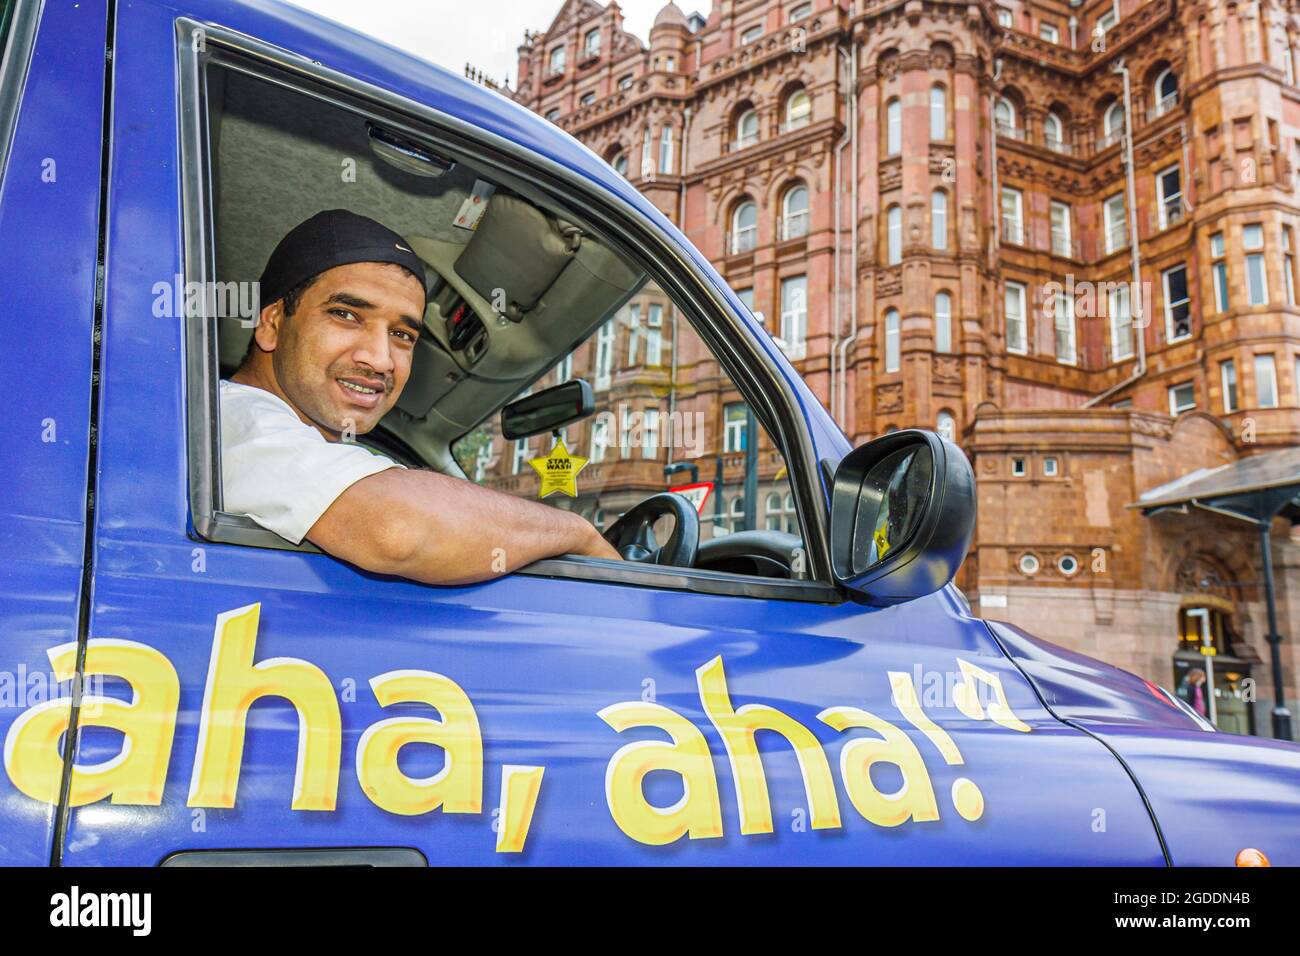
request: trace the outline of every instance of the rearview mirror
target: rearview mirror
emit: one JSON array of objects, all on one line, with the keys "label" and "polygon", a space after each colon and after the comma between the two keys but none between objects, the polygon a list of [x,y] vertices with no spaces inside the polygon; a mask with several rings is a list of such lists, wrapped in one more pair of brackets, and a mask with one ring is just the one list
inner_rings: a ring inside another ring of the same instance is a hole
[{"label": "rearview mirror", "polygon": [[933,593],[951,581],[969,549],[976,513],[973,472],[964,454],[955,445],[926,430],[908,430],[891,433],[857,448],[844,457],[834,475],[831,510],[831,548],[833,569],[838,582],[868,604],[892,605]]},{"label": "rearview mirror", "polygon": [[591,415],[594,410],[594,396],[590,384],[582,379],[574,379],[521,398],[503,408],[501,416],[502,435],[509,440],[519,439],[558,429]]}]

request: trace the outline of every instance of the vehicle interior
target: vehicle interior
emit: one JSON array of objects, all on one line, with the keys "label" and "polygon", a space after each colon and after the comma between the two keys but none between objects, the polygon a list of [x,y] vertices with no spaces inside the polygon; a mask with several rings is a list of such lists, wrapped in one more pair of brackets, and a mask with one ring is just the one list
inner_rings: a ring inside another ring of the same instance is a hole
[{"label": "vehicle interior", "polygon": [[[470,431],[495,420],[502,407],[534,385],[646,285],[649,278],[594,225],[566,218],[547,207],[545,197],[501,186],[432,140],[416,139],[343,107],[238,71],[209,64],[206,78],[209,172],[217,282],[255,282],[277,241],[294,226],[322,209],[345,208],[374,218],[400,233],[427,265],[428,303],[410,379],[394,408],[375,431],[357,439],[408,465],[465,478],[452,446]],[[780,578],[798,577],[799,528],[733,528],[737,533],[700,540],[696,508],[673,503],[681,495],[653,494],[602,529],[629,560]],[[238,367],[252,333],[251,322],[227,315],[218,320],[219,368],[224,379]]]}]

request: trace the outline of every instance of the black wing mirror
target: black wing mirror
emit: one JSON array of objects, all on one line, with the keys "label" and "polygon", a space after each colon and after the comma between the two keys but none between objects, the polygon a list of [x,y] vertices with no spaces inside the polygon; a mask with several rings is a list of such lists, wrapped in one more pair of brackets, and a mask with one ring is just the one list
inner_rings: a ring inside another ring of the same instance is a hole
[{"label": "black wing mirror", "polygon": [[841,461],[834,475],[831,509],[831,557],[836,580],[868,604],[895,605],[937,591],[950,582],[967,554],[974,528],[976,509],[973,472],[962,450],[930,431],[906,430],[889,434],[856,448]]},{"label": "black wing mirror", "polygon": [[558,429],[591,415],[594,410],[594,396],[590,384],[581,378],[569,381],[523,397],[503,407],[501,418],[502,435],[510,441]]}]

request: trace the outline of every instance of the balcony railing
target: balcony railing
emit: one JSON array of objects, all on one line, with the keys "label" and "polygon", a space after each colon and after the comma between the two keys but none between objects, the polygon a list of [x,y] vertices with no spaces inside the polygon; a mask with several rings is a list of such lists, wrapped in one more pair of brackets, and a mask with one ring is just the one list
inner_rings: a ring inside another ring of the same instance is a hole
[{"label": "balcony railing", "polygon": [[1049,138],[1044,142],[1048,149],[1054,152],[1066,155],[1072,155],[1075,151],[1073,144],[1058,140]]},{"label": "balcony railing", "polygon": [[998,120],[996,127],[998,135],[1018,140],[1024,140],[1024,133],[1023,129],[1017,127],[1012,124],[1008,124]]},{"label": "balcony railing", "polygon": [[1152,121],[1166,114],[1176,107],[1178,103],[1178,93],[1174,92],[1159,99],[1148,111],[1147,117],[1148,121]]},{"label": "balcony railing", "polygon": [[733,233],[729,245],[730,254],[736,254],[751,251],[756,247],[756,235],[757,231],[755,227],[748,228],[739,230]]},{"label": "balcony railing", "polygon": [[749,147],[755,145],[759,142],[759,137],[757,133],[747,134],[748,135],[739,136],[725,144],[727,152],[736,152]]},{"label": "balcony railing", "polygon": [[791,214],[778,222],[778,237],[781,241],[807,236],[809,215],[806,211]]},{"label": "balcony railing", "polygon": [[1002,242],[1019,245],[1024,245],[1024,236],[1023,225],[1020,219],[1003,215],[1002,221]]},{"label": "balcony railing", "polygon": [[1105,253],[1109,254],[1126,247],[1128,243],[1128,228],[1126,222],[1119,222],[1112,224],[1105,232]]},{"label": "balcony railing", "polygon": [[1051,234],[1051,252],[1059,257],[1081,259],[1079,241],[1072,238],[1068,232],[1052,229]]},{"label": "balcony railing", "polygon": [[1161,210],[1161,227],[1165,228],[1175,225],[1183,220],[1185,212],[1181,194],[1164,198]]},{"label": "balcony railing", "polygon": [[1124,135],[1122,128],[1103,134],[1097,141],[1096,149],[1099,151],[1103,150],[1123,139]]},{"label": "balcony railing", "polygon": [[779,125],[779,133],[784,134],[809,126],[811,122],[811,116],[806,116],[796,119],[783,122]]}]

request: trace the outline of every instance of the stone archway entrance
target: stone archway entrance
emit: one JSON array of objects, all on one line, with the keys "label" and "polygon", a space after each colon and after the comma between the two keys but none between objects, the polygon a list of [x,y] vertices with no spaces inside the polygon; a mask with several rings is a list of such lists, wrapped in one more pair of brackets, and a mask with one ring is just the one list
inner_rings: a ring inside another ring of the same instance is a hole
[{"label": "stone archway entrance", "polygon": [[1184,560],[1177,573],[1177,586],[1181,595],[1178,613],[1178,641],[1173,655],[1174,691],[1195,710],[1228,733],[1255,734],[1254,702],[1256,695],[1252,671],[1259,658],[1243,639],[1232,579],[1221,563],[1205,555],[1194,555]]}]

